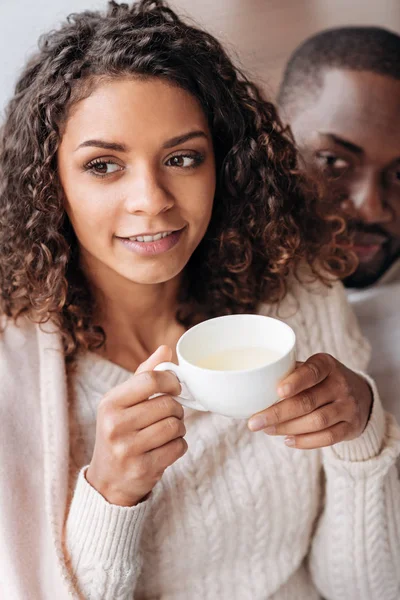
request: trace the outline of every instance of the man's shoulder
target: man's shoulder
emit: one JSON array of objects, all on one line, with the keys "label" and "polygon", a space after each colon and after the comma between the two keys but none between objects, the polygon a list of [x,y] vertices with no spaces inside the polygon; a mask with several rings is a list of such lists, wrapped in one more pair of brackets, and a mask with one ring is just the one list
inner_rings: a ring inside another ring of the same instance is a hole
[{"label": "man's shoulder", "polygon": [[361,315],[372,313],[375,318],[382,318],[395,312],[399,314],[400,308],[400,281],[393,281],[383,285],[376,285],[360,289],[346,289],[348,299],[354,310]]},{"label": "man's shoulder", "polygon": [[380,276],[380,278],[371,285],[359,288],[345,288],[350,302],[355,303],[370,298],[384,298],[387,294],[396,293],[400,290],[400,257]]}]

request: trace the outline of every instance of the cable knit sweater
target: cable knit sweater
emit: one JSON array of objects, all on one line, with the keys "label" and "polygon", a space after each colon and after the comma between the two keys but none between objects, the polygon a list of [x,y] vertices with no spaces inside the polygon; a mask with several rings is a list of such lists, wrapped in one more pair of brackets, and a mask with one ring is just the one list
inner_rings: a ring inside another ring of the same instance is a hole
[{"label": "cable knit sweater", "polygon": [[[60,336],[52,322],[40,327],[22,318],[18,326],[9,323],[0,338],[0,598],[10,600],[66,600],[82,598],[89,600],[315,600],[321,595],[327,600],[400,600],[400,486],[394,463],[400,452],[400,433],[392,418],[384,413],[375,387],[371,420],[360,438],[321,450],[305,451],[287,448],[279,439],[248,431],[246,422],[188,410],[186,414],[188,453],[168,470],[147,501],[129,509],[110,505],[85,481],[84,472],[92,453],[95,434],[96,407],[103,393],[129,375],[120,368],[89,354],[81,357],[75,376],[67,378]],[[365,369],[369,353],[339,284],[324,292],[295,284],[279,307],[264,305],[259,311],[287,321],[296,331],[300,360],[318,351],[330,352],[353,369]]]},{"label": "cable knit sweater", "polygon": [[[287,448],[280,439],[248,431],[245,421],[186,410],[188,453],[168,469],[148,500],[130,509],[110,505],[86,482],[84,466],[90,461],[94,445],[96,409],[101,397],[111,388],[131,375],[121,368],[92,354],[81,357],[74,379],[70,381],[70,406],[71,458],[70,481],[72,502],[67,522],[67,546],[76,585],[84,598],[95,600],[151,600],[317,600],[321,593],[326,600],[400,600],[400,485],[393,465],[400,450],[400,435],[393,420],[384,414],[375,388],[372,415],[365,431],[359,439],[322,450],[306,451]],[[369,349],[347,304],[341,285],[329,291],[312,290],[296,285],[279,308],[264,305],[259,312],[281,318],[296,330],[299,358],[304,359],[319,351],[331,353],[354,370],[366,369]]]}]

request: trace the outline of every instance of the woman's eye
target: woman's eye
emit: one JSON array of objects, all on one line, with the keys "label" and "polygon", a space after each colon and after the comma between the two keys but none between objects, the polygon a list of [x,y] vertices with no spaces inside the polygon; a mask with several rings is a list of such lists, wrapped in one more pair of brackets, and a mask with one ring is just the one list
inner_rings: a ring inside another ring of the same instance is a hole
[{"label": "woman's eye", "polygon": [[94,175],[100,177],[104,177],[112,174],[121,170],[122,170],[122,167],[116,163],[112,161],[104,160],[96,160],[91,162],[86,165],[85,169],[92,173]]},{"label": "woman's eye", "polygon": [[199,165],[203,161],[203,157],[200,155],[176,155],[169,158],[166,162],[167,166],[182,168],[193,168]]},{"label": "woman's eye", "polygon": [[348,161],[332,153],[325,152],[321,152],[316,155],[316,160],[318,165],[325,171],[330,175],[339,176],[349,168],[350,164]]}]

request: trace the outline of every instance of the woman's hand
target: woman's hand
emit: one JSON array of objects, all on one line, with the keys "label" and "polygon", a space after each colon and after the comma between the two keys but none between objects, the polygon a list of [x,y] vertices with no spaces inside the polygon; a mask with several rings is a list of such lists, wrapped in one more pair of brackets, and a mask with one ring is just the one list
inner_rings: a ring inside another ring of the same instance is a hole
[{"label": "woman's hand", "polygon": [[303,363],[299,363],[297,369],[281,382],[277,392],[282,400],[249,419],[249,428],[253,431],[263,430],[269,435],[284,435],[286,444],[297,448],[310,449],[333,445],[339,442],[356,438],[363,432],[368,421],[372,405],[372,392],[367,382],[361,377],[327,354],[316,354]]},{"label": "woman's hand", "polygon": [[[138,368],[134,376],[122,384],[114,388],[101,400],[98,409],[95,446],[93,456],[86,474],[87,480],[109,503],[122,506],[133,506],[144,498],[161,478],[166,468],[183,456],[188,448],[183,436],[186,432],[183,420],[183,407],[170,396],[180,394],[180,385],[176,377],[168,372],[158,372],[151,370],[159,363],[171,360],[171,351],[167,346],[161,346],[149,359]],[[163,394],[154,398],[148,399],[155,394]]]}]

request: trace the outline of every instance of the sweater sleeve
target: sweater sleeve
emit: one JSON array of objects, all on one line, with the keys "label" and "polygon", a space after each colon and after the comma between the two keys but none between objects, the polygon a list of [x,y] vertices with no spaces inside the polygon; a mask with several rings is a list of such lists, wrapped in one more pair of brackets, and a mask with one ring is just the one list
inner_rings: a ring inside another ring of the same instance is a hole
[{"label": "sweater sleeve", "polygon": [[[326,600],[398,600],[400,596],[400,483],[395,463],[400,453],[400,431],[392,416],[385,414],[374,382],[363,372],[368,362],[368,346],[364,341],[341,285],[337,285],[325,299],[325,311],[331,315],[331,320],[325,324],[324,344],[315,351],[328,352],[367,379],[373,393],[373,405],[371,415],[366,428],[360,437],[354,440],[340,443],[322,450],[323,477],[325,484],[325,497],[314,535],[309,559],[312,576],[320,592]],[[330,335],[325,332],[331,328],[335,331]]]},{"label": "sweater sleeve", "polygon": [[133,507],[122,507],[109,504],[87,481],[85,475],[87,466],[79,473],[66,524],[66,548],[70,568],[76,588],[84,600],[132,600],[141,568],[141,559],[139,547],[143,526],[148,508],[149,500]]}]

